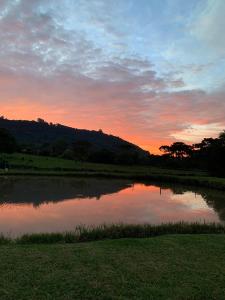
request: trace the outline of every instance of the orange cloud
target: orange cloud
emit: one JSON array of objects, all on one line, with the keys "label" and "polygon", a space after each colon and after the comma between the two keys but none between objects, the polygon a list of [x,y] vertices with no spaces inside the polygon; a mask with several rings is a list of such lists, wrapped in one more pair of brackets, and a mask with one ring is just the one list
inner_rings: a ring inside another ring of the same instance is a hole
[{"label": "orange cloud", "polygon": [[[170,92],[163,90],[167,84],[163,79],[157,79],[154,72],[143,72],[138,75],[125,68],[126,63],[122,61],[121,66],[127,70],[121,74],[116,66],[107,69],[108,75],[103,72],[104,78],[100,69],[98,74],[100,78],[96,79],[79,74],[75,74],[69,69],[44,76],[31,72],[21,72],[19,75],[15,72],[0,69],[0,96],[1,114],[14,119],[36,119],[40,117],[54,123],[62,123],[73,127],[97,130],[101,129],[107,133],[119,136],[139,145],[153,153],[159,153],[158,148],[163,144],[167,144],[181,138],[185,139],[185,133],[192,125],[196,128],[203,125],[210,129],[210,124],[217,124],[213,134],[217,134],[225,124],[224,116],[225,112],[224,90],[218,91],[210,94],[197,90],[190,91]],[[148,81],[157,91],[144,91],[139,88]],[[212,131],[205,130],[198,136],[199,140]],[[196,137],[189,133],[188,142],[196,141]],[[110,72],[116,77],[111,81]],[[120,81],[116,80],[117,76],[121,75]]]}]

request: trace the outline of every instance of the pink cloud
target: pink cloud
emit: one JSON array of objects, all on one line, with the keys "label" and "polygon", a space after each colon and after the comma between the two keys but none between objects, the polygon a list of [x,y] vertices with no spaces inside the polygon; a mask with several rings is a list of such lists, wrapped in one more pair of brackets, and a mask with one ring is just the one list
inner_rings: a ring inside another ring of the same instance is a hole
[{"label": "pink cloud", "polygon": [[[0,21],[0,104],[1,114],[9,118],[24,119],[34,119],[41,117],[56,123],[62,123],[79,128],[96,129],[100,128],[109,133],[120,136],[153,152],[157,152],[160,145],[174,141],[176,137],[180,137],[192,126],[218,124],[218,128],[225,127],[225,89],[208,94],[199,90],[185,90],[185,83],[177,76],[170,75],[159,76],[154,69],[153,63],[136,55],[128,55],[124,58],[107,55],[92,41],[87,38],[86,34],[76,29],[66,31],[57,18],[57,11],[48,10],[45,14],[40,8],[46,1],[42,0],[26,0],[14,5],[7,1],[2,5],[3,9],[7,6],[9,11]],[[113,35],[120,34],[107,26],[105,33]],[[105,22],[104,16],[101,20],[91,19],[92,22]]]}]

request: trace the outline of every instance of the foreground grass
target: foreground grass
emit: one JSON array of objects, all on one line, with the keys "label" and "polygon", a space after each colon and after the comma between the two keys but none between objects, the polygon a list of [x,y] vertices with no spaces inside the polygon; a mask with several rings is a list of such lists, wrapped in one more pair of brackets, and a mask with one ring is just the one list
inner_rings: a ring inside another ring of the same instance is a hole
[{"label": "foreground grass", "polygon": [[111,240],[77,244],[62,244],[42,245],[38,244],[22,245],[17,244],[0,246],[0,286],[1,300],[18,300],[71,299],[157,299],[175,300],[194,299],[211,300],[209,299],[225,300],[225,235],[168,235],[155,238]]},{"label": "foreground grass", "polygon": [[9,175],[46,176],[77,176],[113,178],[121,178],[139,180],[151,180],[185,184],[210,188],[225,190],[225,178],[210,177],[206,172],[195,170],[192,171],[180,170],[163,169],[147,166],[125,166],[115,165],[99,164],[83,162],[79,162],[56,158],[20,154],[16,153],[17,154],[5,154],[1,155],[2,158],[8,161],[11,167],[9,171],[10,172],[0,171],[0,175]]}]

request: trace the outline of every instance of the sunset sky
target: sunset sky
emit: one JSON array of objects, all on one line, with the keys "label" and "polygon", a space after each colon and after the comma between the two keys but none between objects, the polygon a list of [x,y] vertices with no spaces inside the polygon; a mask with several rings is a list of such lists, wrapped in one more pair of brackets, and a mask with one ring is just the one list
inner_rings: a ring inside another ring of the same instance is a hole
[{"label": "sunset sky", "polygon": [[11,119],[33,119],[42,118],[49,122],[60,123],[78,128],[95,129],[119,136],[155,153],[160,145],[179,140],[190,143],[199,141],[204,137],[216,135],[225,128],[225,0],[219,0],[6,0],[0,0],[0,114]]}]

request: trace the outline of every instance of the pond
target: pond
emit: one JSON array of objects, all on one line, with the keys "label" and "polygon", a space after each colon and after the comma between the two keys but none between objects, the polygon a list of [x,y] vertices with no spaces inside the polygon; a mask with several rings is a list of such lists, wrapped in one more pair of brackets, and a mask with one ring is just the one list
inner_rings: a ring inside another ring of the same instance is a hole
[{"label": "pond", "polygon": [[78,224],[95,225],[105,223],[148,223],[157,224],[167,222],[187,221],[192,222],[196,221],[203,222],[224,222],[225,218],[225,192],[195,187],[153,182],[137,183],[128,180],[110,179],[84,178],[65,178],[55,177],[51,178],[39,177],[7,177],[0,180],[0,232],[12,236],[17,236],[24,233],[45,232],[51,232],[73,230]]}]

